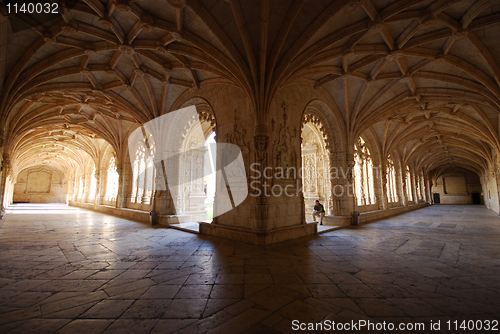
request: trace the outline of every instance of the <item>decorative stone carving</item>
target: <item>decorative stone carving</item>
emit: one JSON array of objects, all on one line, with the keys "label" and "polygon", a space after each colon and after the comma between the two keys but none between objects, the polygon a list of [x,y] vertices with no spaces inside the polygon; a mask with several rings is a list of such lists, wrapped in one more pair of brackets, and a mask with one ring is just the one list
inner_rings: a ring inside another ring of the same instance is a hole
[{"label": "decorative stone carving", "polygon": [[267,155],[267,148],[269,140],[269,136],[260,135],[256,135],[258,136],[255,136],[254,142],[257,158],[257,162],[259,163],[263,163],[266,161]]},{"label": "decorative stone carving", "polygon": [[113,25],[110,19],[108,18],[103,18],[99,20],[98,23],[102,26],[109,28],[111,28]]},{"label": "decorative stone carving", "polygon": [[195,105],[198,113],[198,118],[201,123],[205,122],[209,123],[213,131],[215,131],[216,123],[216,119],[212,108],[207,101],[201,98],[193,98],[183,104],[181,108],[184,108],[190,106]]},{"label": "decorative stone carving", "polygon": [[140,24],[140,28],[144,30],[144,31],[151,32],[153,31],[154,27],[151,23],[147,22],[141,22]]},{"label": "decorative stone carving", "polygon": [[184,0],[167,0],[167,1],[171,6],[175,8],[180,9],[184,8],[186,5],[186,1]]},{"label": "decorative stone carving", "polygon": [[120,11],[126,12],[131,10],[130,6],[127,2],[122,0],[122,1],[115,0],[115,4],[116,8]]},{"label": "decorative stone carving", "polygon": [[287,114],[288,108],[285,102],[282,103],[283,117],[283,124],[281,125],[277,135],[273,149],[274,165],[276,169],[280,168],[284,173],[285,178],[290,180],[291,176],[288,168],[292,168],[296,167],[296,154],[293,145],[295,143],[296,131],[292,134],[287,124],[288,115]]},{"label": "decorative stone carving", "polygon": [[174,40],[178,41],[182,41],[183,40],[182,35],[178,32],[172,32],[171,34],[174,39]]},{"label": "decorative stone carving", "polygon": [[118,49],[122,54],[131,55],[133,55],[135,52],[134,48],[132,46],[124,44],[123,44],[119,46]]},{"label": "decorative stone carving", "polygon": [[198,115],[200,122],[206,122],[210,124],[212,126],[210,127],[215,127],[216,123],[216,121],[214,116],[212,113],[205,110],[199,110],[198,113]]},{"label": "decorative stone carving", "polygon": [[249,153],[249,146],[247,143],[245,138],[246,134],[246,129],[239,131],[238,128],[238,124],[237,111],[235,108],[234,114],[234,118],[233,133],[226,133],[226,139],[228,143],[232,143],[240,147],[245,164],[247,175],[248,176]]},{"label": "decorative stone carving", "polygon": [[168,52],[165,48],[165,47],[161,45],[157,45],[159,46],[156,46],[155,50],[159,53],[165,55],[169,54],[168,53]]},{"label": "decorative stone carving", "polygon": [[44,41],[48,44],[55,44],[57,41],[55,37],[47,36],[48,37],[44,37]]},{"label": "decorative stone carving", "polygon": [[309,156],[304,157],[305,161],[304,166],[305,164],[304,183],[304,188],[305,192],[314,192],[316,191],[315,176],[317,175],[316,171],[316,167],[315,160],[313,155],[309,155]]},{"label": "decorative stone carving", "polygon": [[[169,202],[172,197],[172,204],[175,203],[175,214],[177,218],[192,222],[205,221],[207,218],[207,211],[205,205],[205,200],[207,195],[204,191],[204,171],[205,155],[207,151],[205,144],[206,139],[205,136],[215,130],[216,126],[215,116],[211,107],[206,100],[199,98],[192,98],[180,107],[184,108],[195,105],[198,114],[193,114],[180,121],[178,125],[179,137],[179,142],[170,144],[172,148],[179,149],[180,155],[175,159],[169,159],[166,163],[171,165],[164,167],[176,171],[172,176],[174,180],[178,180],[169,186],[169,193],[163,200]],[[168,211],[173,211],[173,207]]]},{"label": "decorative stone carving", "polygon": [[78,31],[74,26],[70,25],[63,25],[62,28],[62,30],[66,33],[70,35],[74,35],[78,33]]},{"label": "decorative stone carving", "polygon": [[331,191],[332,187],[331,183],[337,181],[329,177],[330,169],[330,165],[329,138],[322,122],[319,117],[310,110],[306,110],[302,120],[302,132],[301,136],[302,142],[302,169],[303,167],[302,179],[304,195],[306,219],[310,219],[310,214],[313,210],[314,200],[319,199],[325,207],[325,209],[329,214],[333,214],[333,204]]},{"label": "decorative stone carving", "polygon": [[88,49],[84,51],[84,54],[90,57],[92,57],[96,55],[97,53],[93,50]]},{"label": "decorative stone carving", "polygon": [[302,122],[302,126],[303,128],[305,124],[309,123],[313,124],[318,127],[318,128],[322,134],[326,149],[329,150],[331,149],[330,140],[327,133],[326,132],[323,124],[321,120],[315,115],[307,111],[304,115]]}]

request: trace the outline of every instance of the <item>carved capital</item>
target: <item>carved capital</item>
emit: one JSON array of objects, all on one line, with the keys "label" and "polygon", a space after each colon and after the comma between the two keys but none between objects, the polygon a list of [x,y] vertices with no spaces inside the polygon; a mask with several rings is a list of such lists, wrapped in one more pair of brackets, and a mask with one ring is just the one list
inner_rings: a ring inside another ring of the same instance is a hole
[{"label": "carved capital", "polygon": [[185,7],[186,5],[186,1],[184,0],[167,0],[168,3],[173,7],[177,9],[181,9]]},{"label": "carved capital", "polygon": [[267,151],[268,144],[269,140],[269,137],[264,135],[256,135],[254,138],[254,143],[256,151],[261,153]]},{"label": "carved capital", "polygon": [[122,54],[131,55],[135,53],[135,51],[133,47],[129,45],[128,45],[123,44],[119,46],[118,49]]},{"label": "carved capital", "polygon": [[103,18],[99,20],[98,23],[103,26],[109,28],[111,28],[113,25],[110,19],[108,18]]},{"label": "carved capital", "polygon": [[182,41],[182,35],[178,32],[172,32],[171,34],[174,39],[174,40],[178,41]]}]

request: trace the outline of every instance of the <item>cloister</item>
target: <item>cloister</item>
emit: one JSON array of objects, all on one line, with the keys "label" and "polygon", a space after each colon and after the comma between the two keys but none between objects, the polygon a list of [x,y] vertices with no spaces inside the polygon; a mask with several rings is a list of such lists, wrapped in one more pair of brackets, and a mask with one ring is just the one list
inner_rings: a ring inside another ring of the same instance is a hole
[{"label": "cloister", "polygon": [[[200,232],[257,244],[267,244],[316,233],[315,224],[308,224],[314,199],[321,199],[326,209],[326,225],[348,226],[355,211],[363,222],[426,206],[437,200],[448,203],[482,203],[499,212],[497,179],[499,70],[495,34],[498,22],[497,1],[419,1],[415,2],[325,1],[313,9],[305,2],[262,3],[174,1],[90,1],[62,4],[60,16],[39,23],[22,15],[8,14],[4,4],[2,23],[2,171],[3,207],[22,202],[60,202],[147,221],[149,212],[156,211],[159,223],[167,226],[181,222],[205,222]],[[271,186],[295,183],[295,196],[250,196],[234,210],[211,218],[216,179],[203,176],[204,150],[179,165],[179,182],[187,184],[174,199],[167,190],[157,190],[158,178],[162,177],[154,163],[155,147],[145,143],[129,148],[130,134],[147,122],[181,108],[195,105],[202,130],[190,129],[201,146],[210,137],[220,143],[232,143],[241,148],[249,180],[251,164],[277,169],[284,163],[303,172],[284,182],[273,177]]]},{"label": "cloister", "polygon": [[[438,205],[463,205],[488,216],[495,231],[494,215],[500,214],[500,41],[500,1],[494,0],[150,0],[58,0],[55,15],[15,12],[9,1],[0,2],[0,196],[2,224],[11,224],[24,205],[35,205],[44,220],[44,205],[66,204],[69,211],[106,214],[138,222],[163,236],[164,229],[183,239],[185,231],[197,233],[186,237],[223,244],[280,247],[281,243],[308,242],[302,237],[333,238],[333,233],[375,221],[392,222],[393,216],[410,217],[424,215],[420,224],[434,224],[436,219],[425,215]],[[312,216],[315,199],[326,209],[322,227]],[[194,110],[195,117],[173,118],[178,111]],[[466,225],[475,223],[474,215],[464,214],[469,220]]]}]

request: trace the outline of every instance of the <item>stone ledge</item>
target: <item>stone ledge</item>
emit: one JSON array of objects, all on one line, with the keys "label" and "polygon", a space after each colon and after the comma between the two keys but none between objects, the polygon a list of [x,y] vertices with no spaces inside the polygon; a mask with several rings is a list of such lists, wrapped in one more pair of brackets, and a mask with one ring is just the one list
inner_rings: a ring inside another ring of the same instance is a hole
[{"label": "stone ledge", "polygon": [[255,245],[269,245],[292,239],[294,239],[311,235],[317,234],[317,223],[303,224],[273,229],[263,232],[224,225],[201,222],[200,225],[200,234],[223,238]]},{"label": "stone ledge", "polygon": [[104,205],[97,205],[90,203],[72,202],[70,201],[68,205],[82,208],[102,213],[108,214],[119,217],[135,221],[142,223],[150,224],[149,216],[149,212],[145,211],[138,210],[126,208],[118,208],[110,206]]},{"label": "stone ledge", "polygon": [[323,224],[327,226],[335,226],[342,227],[347,226],[351,224],[351,218],[348,216],[332,216],[328,215],[323,217]]},{"label": "stone ledge", "polygon": [[408,206],[403,206],[395,207],[384,210],[380,210],[365,212],[360,213],[360,223],[362,224],[373,221],[378,220],[389,217],[398,215],[407,212],[419,209],[426,207],[430,205],[429,203],[421,203],[417,204],[412,204]]},{"label": "stone ledge", "polygon": [[158,215],[158,224],[164,226],[168,227],[172,224],[188,223],[193,222],[191,216],[189,215],[160,215],[162,214]]}]

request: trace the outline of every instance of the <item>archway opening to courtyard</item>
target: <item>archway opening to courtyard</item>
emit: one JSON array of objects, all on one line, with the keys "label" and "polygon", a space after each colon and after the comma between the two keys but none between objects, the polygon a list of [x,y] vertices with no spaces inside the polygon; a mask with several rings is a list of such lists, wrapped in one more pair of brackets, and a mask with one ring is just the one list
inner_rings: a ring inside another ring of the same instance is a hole
[{"label": "archway opening to courtyard", "polygon": [[181,149],[182,154],[179,163],[179,184],[178,195],[176,201],[177,214],[184,216],[184,221],[195,222],[211,222],[213,218],[213,212],[216,184],[216,141],[215,122],[205,119],[204,115],[199,113],[199,122],[195,122],[185,130],[185,134]]},{"label": "archway opening to courtyard", "polygon": [[[204,202],[207,213],[206,221],[211,221],[213,218],[213,213],[215,196],[216,182],[216,172],[212,172],[210,173],[206,173],[203,177],[203,187],[205,195],[205,199]],[[213,133],[206,139],[205,146],[207,150],[204,159],[204,164],[210,166],[210,171],[216,171],[216,133],[212,132]],[[207,168],[204,169],[207,170]]]},{"label": "archway opening to courtyard", "polygon": [[309,115],[304,122],[302,128],[302,143],[301,147],[302,165],[302,179],[306,220],[313,220],[312,214],[315,200],[319,200],[323,205],[325,210],[325,214],[328,214],[332,208],[330,170],[330,154],[323,132],[323,127],[320,120],[316,117]]},{"label": "archway opening to courtyard", "polygon": [[354,146],[354,166],[353,170],[354,176],[354,194],[356,197],[356,207],[359,212],[361,206],[372,210],[375,209],[376,200],[375,187],[375,176],[378,170],[374,168],[373,162],[370,150],[362,137],[359,137]]}]

